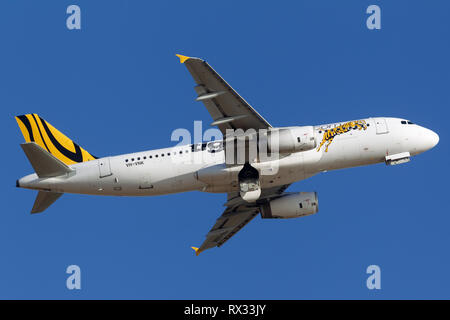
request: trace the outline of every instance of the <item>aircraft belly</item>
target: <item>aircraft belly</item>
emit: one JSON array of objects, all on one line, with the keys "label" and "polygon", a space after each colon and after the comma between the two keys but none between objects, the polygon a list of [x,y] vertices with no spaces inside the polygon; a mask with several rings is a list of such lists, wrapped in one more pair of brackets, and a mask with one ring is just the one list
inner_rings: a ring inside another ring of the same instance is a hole
[{"label": "aircraft belly", "polygon": [[187,191],[183,188],[179,188],[184,184],[181,183],[179,178],[168,173],[167,168],[163,168],[159,167],[158,170],[140,170],[132,175],[128,175],[121,184],[123,189],[119,193],[123,195],[143,196],[152,195],[157,195]]},{"label": "aircraft belly", "polygon": [[305,151],[292,154],[277,161],[272,161],[269,163],[260,163],[258,167],[260,170],[260,174],[261,186],[265,188],[292,183],[296,181],[302,180],[306,178],[304,160],[304,155],[311,151]]},{"label": "aircraft belly", "polygon": [[98,162],[99,161],[95,160],[90,161],[76,164],[69,166],[75,170],[74,174],[66,176],[56,177],[51,179],[47,179],[50,186],[51,190],[55,192],[66,193],[89,194],[99,194],[99,190],[100,186],[98,182],[99,177]]}]

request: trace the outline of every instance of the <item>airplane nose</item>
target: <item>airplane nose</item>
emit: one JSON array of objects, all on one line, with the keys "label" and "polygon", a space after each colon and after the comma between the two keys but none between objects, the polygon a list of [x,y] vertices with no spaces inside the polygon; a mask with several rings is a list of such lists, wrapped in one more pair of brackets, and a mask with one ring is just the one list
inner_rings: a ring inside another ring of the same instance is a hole
[{"label": "airplane nose", "polygon": [[421,143],[420,142],[421,146],[422,152],[430,149],[434,147],[438,144],[439,140],[439,136],[433,131],[429,129],[425,128],[423,128],[421,134],[419,135]]},{"label": "airplane nose", "polygon": [[439,141],[439,135],[433,131],[430,130],[430,138],[429,136],[430,144],[430,149],[437,145]]}]

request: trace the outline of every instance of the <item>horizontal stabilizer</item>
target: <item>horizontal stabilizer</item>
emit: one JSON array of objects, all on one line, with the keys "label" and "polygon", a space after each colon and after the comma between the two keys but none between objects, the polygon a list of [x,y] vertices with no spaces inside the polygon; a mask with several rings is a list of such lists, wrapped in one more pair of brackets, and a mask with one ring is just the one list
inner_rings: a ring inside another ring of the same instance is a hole
[{"label": "horizontal stabilizer", "polygon": [[39,191],[33,206],[31,213],[39,213],[45,210],[46,209],[58,199],[62,194],[62,193],[51,192],[43,191]]},{"label": "horizontal stabilizer", "polygon": [[41,178],[55,177],[69,173],[75,171],[69,168],[68,166],[34,142],[29,142],[21,144],[23,150],[29,160],[37,175]]}]

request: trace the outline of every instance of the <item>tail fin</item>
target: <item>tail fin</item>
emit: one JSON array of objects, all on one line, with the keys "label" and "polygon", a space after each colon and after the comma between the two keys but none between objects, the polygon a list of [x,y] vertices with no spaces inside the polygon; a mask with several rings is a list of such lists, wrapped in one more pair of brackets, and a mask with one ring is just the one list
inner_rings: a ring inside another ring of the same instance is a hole
[{"label": "tail fin", "polygon": [[97,158],[81,147],[36,114],[27,114],[25,115],[20,115],[15,117],[17,122],[26,142],[34,142],[67,165],[93,160]]},{"label": "tail fin", "polygon": [[39,191],[33,206],[31,213],[38,213],[42,212],[46,209],[58,199],[62,194],[62,193],[51,192],[43,191]]}]

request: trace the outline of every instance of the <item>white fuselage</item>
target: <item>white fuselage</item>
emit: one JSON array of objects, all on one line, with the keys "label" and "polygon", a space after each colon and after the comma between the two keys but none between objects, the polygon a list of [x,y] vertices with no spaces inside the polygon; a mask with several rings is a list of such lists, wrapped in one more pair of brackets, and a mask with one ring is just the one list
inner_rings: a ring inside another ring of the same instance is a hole
[{"label": "white fuselage", "polygon": [[[237,173],[243,166],[226,167],[224,151],[213,152],[208,148],[186,145],[108,157],[70,165],[75,172],[64,176],[40,179],[36,174],[26,176],[19,180],[20,187],[64,193],[128,196],[149,196],[190,191],[221,192],[226,193],[238,190]],[[439,138],[433,131],[414,124],[408,124],[406,120],[395,118],[370,118],[362,120],[367,124],[366,130],[352,130],[335,136],[329,145],[327,152],[325,145],[306,151],[285,155],[276,160],[255,163],[251,164],[261,172],[260,181],[262,189],[288,184],[305,179],[323,171],[373,164],[385,161],[386,156],[409,152],[411,156],[424,152],[437,144]],[[314,137],[319,145],[324,138],[324,131],[338,127],[346,122],[314,126]],[[210,180],[199,179],[198,172],[207,169],[211,171]]]}]

